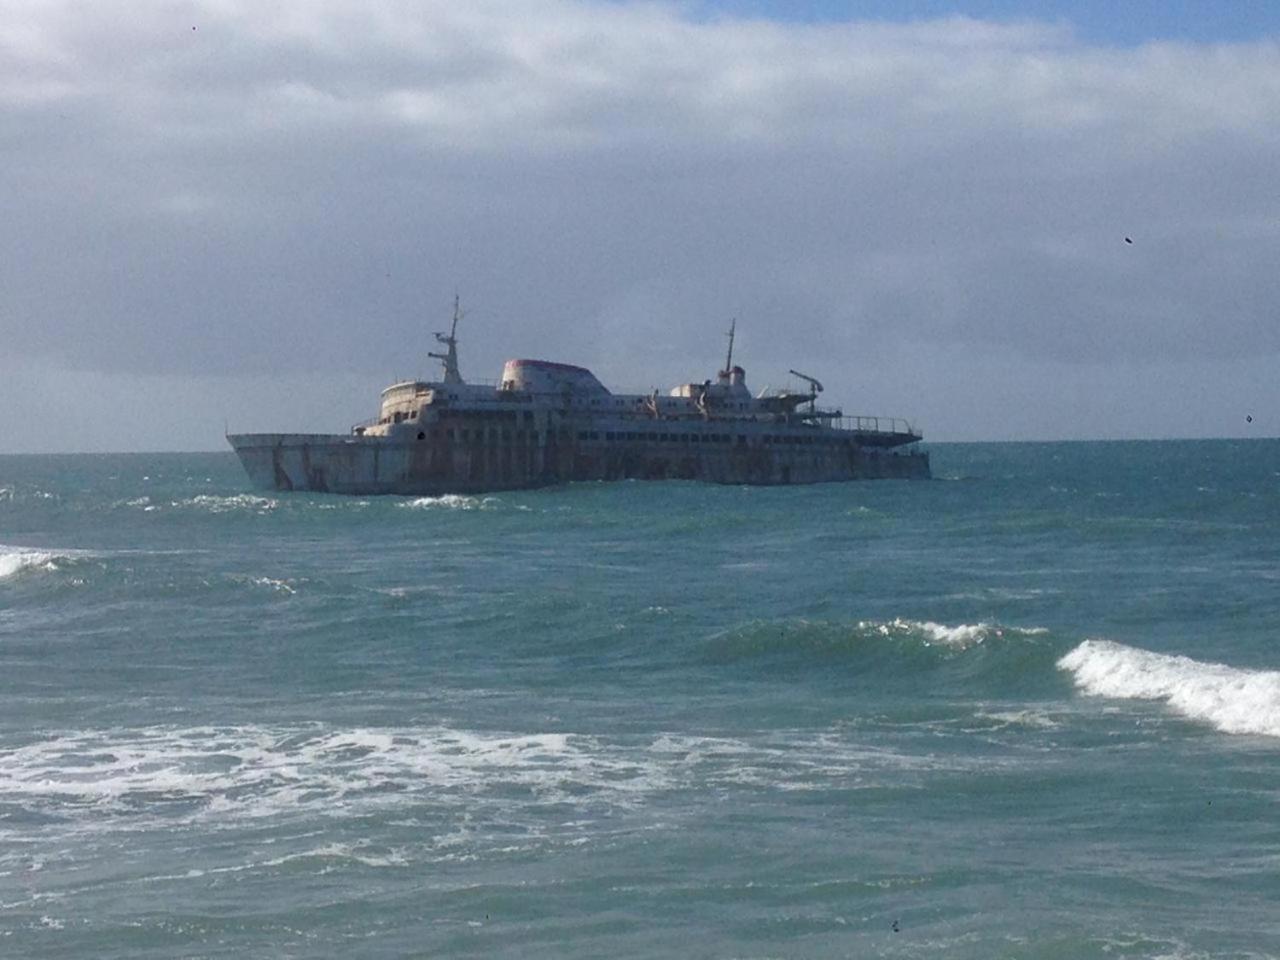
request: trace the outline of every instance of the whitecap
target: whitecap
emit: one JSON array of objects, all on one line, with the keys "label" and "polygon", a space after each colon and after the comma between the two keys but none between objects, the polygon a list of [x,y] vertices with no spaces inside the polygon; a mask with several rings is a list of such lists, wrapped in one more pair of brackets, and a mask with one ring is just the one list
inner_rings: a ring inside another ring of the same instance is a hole
[{"label": "whitecap", "polygon": [[62,565],[92,555],[85,551],[77,550],[42,549],[12,546],[0,544],[0,581],[15,577],[28,571],[56,572]]},{"label": "whitecap", "polygon": [[482,510],[496,508],[501,502],[498,498],[490,497],[482,497],[454,494],[446,494],[434,497],[427,496],[401,502],[399,506],[412,509]]},{"label": "whitecap", "polygon": [[24,550],[3,547],[0,551],[0,581],[12,577],[24,571],[33,569],[56,570],[55,554],[46,551]]},{"label": "whitecap", "polygon": [[251,578],[250,582],[255,585],[260,586],[267,587],[277,592],[292,594],[296,594],[296,588],[291,585],[292,581],[289,581],[263,576],[261,577]]},{"label": "whitecap", "polygon": [[264,513],[276,508],[279,502],[275,499],[251,494],[242,494],[223,496],[203,494],[189,498],[171,502],[170,506],[177,508],[195,508],[216,514],[238,511],[250,511],[258,513]]},{"label": "whitecap", "polygon": [[859,622],[859,629],[876,631],[885,636],[906,634],[922,636],[926,645],[938,645],[964,649],[992,638],[1000,638],[1007,635],[1034,636],[1046,634],[1048,629],[1041,627],[1022,628],[987,622],[972,624],[960,624],[953,626],[930,621],[920,621],[896,618],[886,623]]},{"label": "whitecap", "polygon": [[1058,667],[1073,674],[1076,687],[1089,696],[1164,701],[1179,714],[1208,723],[1224,733],[1280,736],[1280,672],[1236,668],[1217,663],[1197,661],[1185,656],[1159,654],[1105,640],[1086,640],[1059,660]]}]

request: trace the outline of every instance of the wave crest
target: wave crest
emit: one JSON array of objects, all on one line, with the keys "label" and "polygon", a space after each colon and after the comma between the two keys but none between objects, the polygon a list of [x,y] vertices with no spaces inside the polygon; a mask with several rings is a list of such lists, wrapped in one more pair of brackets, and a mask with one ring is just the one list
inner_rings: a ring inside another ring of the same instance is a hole
[{"label": "wave crest", "polygon": [[1009,636],[1033,636],[1047,633],[1047,629],[1039,627],[1027,628],[1013,627],[985,621],[974,624],[962,624],[951,626],[931,621],[919,621],[896,618],[886,623],[859,622],[858,630],[873,630],[885,636],[900,636],[920,639],[926,646],[939,645],[961,649],[993,639],[999,639]]},{"label": "wave crest", "polygon": [[0,581],[11,579],[31,571],[54,572],[87,556],[83,551],[61,550],[48,550],[0,545]]},{"label": "wave crest", "polygon": [[858,676],[883,682],[914,684],[927,672],[939,683],[946,677],[963,686],[979,683],[997,690],[1013,684],[1025,691],[1026,685],[1039,686],[1052,672],[1052,664],[1060,653],[1044,627],[1019,627],[993,622],[946,624],[933,621],[898,618],[880,621],[812,621],[805,619],[749,622],[707,638],[703,655],[718,663],[751,663],[763,660],[789,662],[797,666],[845,664]]},{"label": "wave crest", "polygon": [[1073,674],[1076,686],[1087,695],[1125,699],[1160,700],[1185,717],[1206,722],[1224,733],[1280,736],[1280,672],[1242,669],[1216,663],[1197,661],[1188,657],[1154,653],[1106,640],[1086,640],[1057,661],[1058,667]]},{"label": "wave crest", "polygon": [[425,496],[402,502],[399,506],[412,509],[488,510],[498,506],[502,503],[497,497],[483,497],[454,494],[445,494],[438,496]]}]

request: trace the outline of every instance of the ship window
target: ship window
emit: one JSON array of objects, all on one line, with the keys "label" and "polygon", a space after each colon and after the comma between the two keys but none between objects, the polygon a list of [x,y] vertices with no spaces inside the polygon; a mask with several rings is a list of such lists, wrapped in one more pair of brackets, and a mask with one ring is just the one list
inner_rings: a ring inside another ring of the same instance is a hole
[{"label": "ship window", "polygon": [[605,437],[607,441],[611,441],[615,440],[615,434],[612,432],[606,432]]},{"label": "ship window", "polygon": [[588,436],[587,432],[579,432],[577,436],[578,440],[587,440]]},{"label": "ship window", "polygon": [[598,432],[590,432],[590,440],[598,440],[599,436]]},{"label": "ship window", "polygon": [[737,440],[738,445],[745,445],[747,441],[747,437],[744,435],[738,435]]},{"label": "ship window", "polygon": [[648,433],[646,438],[652,441],[656,441],[658,438],[658,433]]},{"label": "ship window", "polygon": [[425,439],[425,434],[422,430],[417,433],[417,439],[420,441]]}]

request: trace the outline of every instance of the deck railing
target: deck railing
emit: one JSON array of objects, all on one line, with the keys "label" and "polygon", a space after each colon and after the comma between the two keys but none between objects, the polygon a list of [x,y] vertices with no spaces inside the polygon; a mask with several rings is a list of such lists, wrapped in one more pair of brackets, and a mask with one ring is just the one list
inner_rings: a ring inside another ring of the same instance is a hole
[{"label": "deck railing", "polygon": [[842,417],[832,425],[842,429],[881,433],[921,436],[913,423],[903,418],[878,416],[855,415]]}]

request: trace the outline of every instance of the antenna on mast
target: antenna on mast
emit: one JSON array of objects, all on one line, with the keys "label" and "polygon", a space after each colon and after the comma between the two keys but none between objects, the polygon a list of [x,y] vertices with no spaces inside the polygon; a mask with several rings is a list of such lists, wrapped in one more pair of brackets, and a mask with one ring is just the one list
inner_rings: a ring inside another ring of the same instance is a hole
[{"label": "antenna on mast", "polygon": [[733,318],[730,329],[727,334],[728,340],[728,350],[726,362],[722,376],[728,377],[732,371],[732,357],[736,325],[736,318]]},{"label": "antenna on mast", "polygon": [[455,301],[451,328],[449,333],[435,332],[434,336],[439,343],[443,344],[448,348],[445,353],[428,352],[429,356],[442,361],[444,368],[443,383],[457,384],[464,382],[460,374],[458,365],[456,331],[459,320],[466,314],[460,309],[460,296],[455,292]]}]

